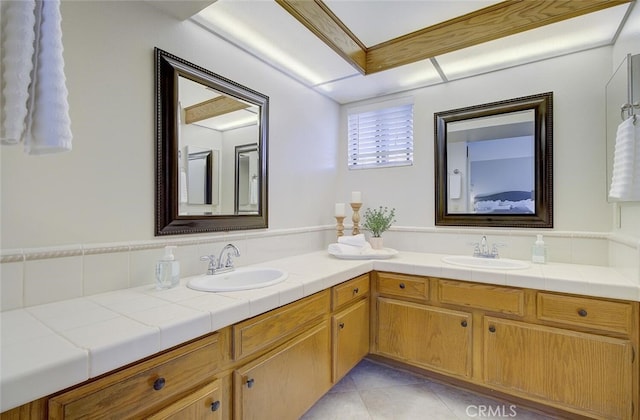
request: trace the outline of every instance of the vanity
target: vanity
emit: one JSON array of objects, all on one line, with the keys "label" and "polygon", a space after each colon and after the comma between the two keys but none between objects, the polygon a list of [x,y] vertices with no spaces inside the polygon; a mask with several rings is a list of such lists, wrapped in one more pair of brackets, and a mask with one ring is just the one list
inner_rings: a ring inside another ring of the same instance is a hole
[{"label": "vanity", "polygon": [[[371,261],[344,261],[319,252],[269,262],[268,266],[289,271],[290,277],[280,285],[256,290],[250,295],[235,294],[238,299],[247,299],[247,305],[275,295],[290,296],[291,301],[222,326],[169,349],[48,395],[3,413],[1,418],[114,418],[133,417],[164,418],[298,418],[365,356],[512,402],[537,407],[562,416],[601,418],[638,419],[640,324],[640,287],[609,269],[555,263],[521,270],[480,270],[443,263],[442,255],[404,252],[391,259]],[[303,290],[299,299],[287,291],[292,287]],[[291,396],[284,405],[273,400],[284,395]],[[147,287],[130,293],[151,293]],[[210,307],[214,319],[221,309]]]}]

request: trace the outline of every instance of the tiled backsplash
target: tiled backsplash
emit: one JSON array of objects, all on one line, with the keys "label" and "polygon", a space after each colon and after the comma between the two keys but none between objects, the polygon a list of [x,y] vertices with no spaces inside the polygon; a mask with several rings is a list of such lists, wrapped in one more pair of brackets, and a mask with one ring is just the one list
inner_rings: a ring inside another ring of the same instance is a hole
[{"label": "tiled backsplash", "polygon": [[[241,256],[235,260],[238,267],[326,249],[327,245],[335,240],[333,226],[318,226],[308,228],[237,232],[208,236],[165,238],[154,240],[125,243],[74,245],[39,249],[3,250],[0,259],[0,283],[1,311],[10,310],[153,283],[156,262],[163,254],[162,248],[169,244],[178,246],[174,255],[181,265],[181,276],[185,277],[205,272],[207,263],[200,261],[200,255],[217,254],[226,243],[234,243],[241,250]],[[605,233],[563,232],[539,232],[516,230],[492,230],[424,228],[398,226],[385,233],[385,246],[402,251],[410,251],[449,254],[472,254],[474,242],[478,242],[482,235],[486,235],[490,244],[504,244],[499,250],[502,257],[528,260],[536,233],[543,233],[549,252],[549,261],[557,262],[609,266],[616,267],[627,276],[640,282],[640,244],[638,240],[618,237]],[[344,232],[349,233],[349,225]]]}]

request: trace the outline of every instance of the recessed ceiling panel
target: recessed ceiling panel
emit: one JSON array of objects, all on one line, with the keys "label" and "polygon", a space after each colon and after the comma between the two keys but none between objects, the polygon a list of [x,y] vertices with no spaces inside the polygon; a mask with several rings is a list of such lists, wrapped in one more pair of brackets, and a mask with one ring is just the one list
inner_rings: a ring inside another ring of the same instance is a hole
[{"label": "recessed ceiling panel", "polygon": [[625,4],[542,27],[446,54],[436,57],[437,61],[446,77],[450,80],[461,78],[570,53],[610,44],[617,30],[623,19],[629,5]]},{"label": "recessed ceiling panel", "polygon": [[305,84],[311,86],[323,83],[357,73],[358,72],[274,1],[241,1],[219,0],[195,16],[194,19],[210,30]]},{"label": "recessed ceiling panel", "polygon": [[359,75],[316,87],[318,91],[332,98],[342,104],[373,97],[385,95],[440,83],[443,81],[429,60],[422,61],[366,76]]},{"label": "recessed ceiling panel", "polygon": [[360,1],[346,0],[326,0],[324,2],[365,46],[370,47],[400,36],[437,24],[500,2],[500,1],[466,0],[424,0],[420,1],[412,0]]}]

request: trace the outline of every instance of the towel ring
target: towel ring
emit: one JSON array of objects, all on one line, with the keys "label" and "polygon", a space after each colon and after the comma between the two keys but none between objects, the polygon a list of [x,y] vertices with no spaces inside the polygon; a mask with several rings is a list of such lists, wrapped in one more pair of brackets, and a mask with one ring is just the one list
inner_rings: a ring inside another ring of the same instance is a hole
[{"label": "towel ring", "polygon": [[[638,102],[637,102],[632,104],[630,103],[623,104],[621,107],[620,116],[623,121],[628,118],[632,116],[634,117],[634,124],[636,120],[636,115],[634,112],[634,108],[636,108],[640,109],[640,103]],[[626,112],[626,117],[625,115]]]}]

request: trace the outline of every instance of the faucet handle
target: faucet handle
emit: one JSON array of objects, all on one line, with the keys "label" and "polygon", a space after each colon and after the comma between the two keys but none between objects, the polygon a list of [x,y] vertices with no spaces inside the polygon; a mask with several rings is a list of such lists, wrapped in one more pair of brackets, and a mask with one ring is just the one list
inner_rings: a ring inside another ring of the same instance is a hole
[{"label": "faucet handle", "polygon": [[493,243],[492,246],[491,254],[495,257],[498,257],[499,255],[498,248],[506,247],[506,244],[504,243]]},{"label": "faucet handle", "polygon": [[231,253],[227,253],[227,257],[225,261],[224,267],[226,268],[230,268],[234,266],[233,263],[232,257]]},{"label": "faucet handle", "polygon": [[206,256],[201,256],[200,259],[202,261],[208,261],[208,266],[207,273],[208,275],[213,274],[214,274],[216,267],[216,257],[213,255],[204,255]]}]

